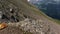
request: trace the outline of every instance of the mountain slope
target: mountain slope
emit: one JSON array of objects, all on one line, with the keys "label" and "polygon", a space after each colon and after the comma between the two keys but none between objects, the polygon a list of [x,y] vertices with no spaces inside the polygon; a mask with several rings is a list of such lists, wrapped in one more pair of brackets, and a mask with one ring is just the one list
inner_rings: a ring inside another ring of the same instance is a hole
[{"label": "mountain slope", "polygon": [[[56,2],[55,0],[39,0],[39,1],[37,1],[35,0],[35,2],[31,0],[30,3],[31,3],[37,6],[39,9],[42,10],[42,12],[43,12],[49,16],[53,18],[56,19],[55,21],[57,21],[58,22],[58,25],[60,23],[59,18],[60,18],[60,16],[59,16],[60,12],[59,12],[60,10],[59,9],[60,7],[59,6],[60,4],[59,3],[60,1],[57,0]],[[31,1],[32,1],[32,2]],[[36,2],[36,3],[35,3]],[[58,9],[57,9],[58,8]]]},{"label": "mountain slope", "polygon": [[[53,33],[53,34],[56,34],[57,33],[57,34],[60,34],[60,27],[59,27],[60,25],[57,24],[53,20],[50,20],[51,19],[39,10],[35,6],[31,5],[27,2],[27,0],[2,0],[2,1],[0,1],[1,3],[0,7],[1,7],[1,12],[3,12],[2,15],[5,15],[0,18],[4,18],[5,19],[5,21],[8,21],[9,23],[7,23],[8,24],[8,27],[6,29],[0,30],[0,34],[2,33],[3,34],[7,33],[7,34],[12,33],[13,34],[13,33],[16,33],[16,34],[21,34],[20,32],[20,29],[19,28],[23,29],[25,32],[27,31],[33,33],[33,34],[52,34]],[[1,5],[3,6],[2,8]],[[12,18],[11,16],[13,16]],[[12,21],[14,22],[12,23]],[[17,29],[15,27],[17,27]],[[3,31],[4,33],[2,33]],[[10,31],[13,31],[13,32]],[[21,33],[24,34],[24,33]],[[3,11],[3,10],[5,10]],[[6,16],[4,17],[4,16]],[[18,20],[16,21],[16,20]],[[58,27],[56,28],[56,27]],[[8,30],[6,31],[6,30]],[[7,31],[9,31],[7,32]],[[3,20],[3,19],[2,19]],[[16,23],[15,23],[16,22]],[[16,30],[16,31],[15,31]],[[28,34],[28,33],[27,34]]]}]

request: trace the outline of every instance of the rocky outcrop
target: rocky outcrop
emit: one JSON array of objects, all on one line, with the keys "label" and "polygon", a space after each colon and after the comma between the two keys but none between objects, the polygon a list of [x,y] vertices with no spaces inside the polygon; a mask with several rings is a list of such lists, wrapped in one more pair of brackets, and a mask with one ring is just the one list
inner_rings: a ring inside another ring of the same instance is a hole
[{"label": "rocky outcrop", "polygon": [[55,32],[51,32],[50,29],[51,29],[49,24],[46,22],[40,19],[41,20],[32,20],[28,18],[26,18],[26,19],[17,23],[8,23],[8,25],[12,26],[16,26],[20,28],[22,28],[22,30],[30,32],[34,34],[51,34]]}]

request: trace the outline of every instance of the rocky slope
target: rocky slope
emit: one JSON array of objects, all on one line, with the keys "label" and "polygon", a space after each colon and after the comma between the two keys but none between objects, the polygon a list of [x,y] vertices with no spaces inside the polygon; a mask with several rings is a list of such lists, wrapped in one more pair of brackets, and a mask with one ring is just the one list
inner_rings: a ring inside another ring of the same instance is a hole
[{"label": "rocky slope", "polygon": [[[0,15],[1,17],[0,17],[0,20],[1,22],[6,22],[8,24],[8,27],[2,30],[0,30],[0,34],[60,34],[60,27],[59,27],[60,25],[56,24],[56,23],[50,20],[48,18],[46,18],[46,15],[44,15],[40,10],[37,9],[35,6],[31,5],[27,2],[27,0],[0,0],[0,6],[1,8],[0,8]],[[55,27],[55,26],[57,26]],[[24,30],[22,31],[22,30]],[[56,28],[57,27],[57,28]]]}]

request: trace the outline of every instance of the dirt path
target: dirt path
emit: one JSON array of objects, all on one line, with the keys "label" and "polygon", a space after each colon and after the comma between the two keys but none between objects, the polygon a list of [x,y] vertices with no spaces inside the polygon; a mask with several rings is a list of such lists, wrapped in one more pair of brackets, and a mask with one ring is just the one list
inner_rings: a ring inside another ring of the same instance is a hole
[{"label": "dirt path", "polygon": [[55,34],[60,34],[60,25],[59,25],[56,23],[52,22],[48,24],[50,24],[51,31],[55,32]]},{"label": "dirt path", "polygon": [[52,32],[54,32],[50,34],[60,34],[60,25],[55,22],[52,21],[47,19],[44,17],[43,16],[43,20],[47,22],[50,26],[51,33]]},{"label": "dirt path", "polygon": [[55,22],[48,19],[44,17],[41,18],[40,16],[41,20],[42,19],[46,22],[48,23],[47,26],[49,23],[51,32],[55,32],[50,34],[60,34],[60,25]]}]

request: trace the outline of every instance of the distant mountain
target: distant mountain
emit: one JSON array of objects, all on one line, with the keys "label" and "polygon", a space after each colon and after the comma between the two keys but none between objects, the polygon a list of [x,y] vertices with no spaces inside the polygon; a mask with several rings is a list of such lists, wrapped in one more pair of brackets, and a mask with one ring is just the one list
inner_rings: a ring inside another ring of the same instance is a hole
[{"label": "distant mountain", "polygon": [[[60,19],[60,1],[58,0],[41,0],[37,1],[35,0],[35,4],[34,1],[32,2],[31,3],[35,5],[41,10],[49,16],[53,18]],[[32,1],[32,0],[31,0],[31,1]]]}]

